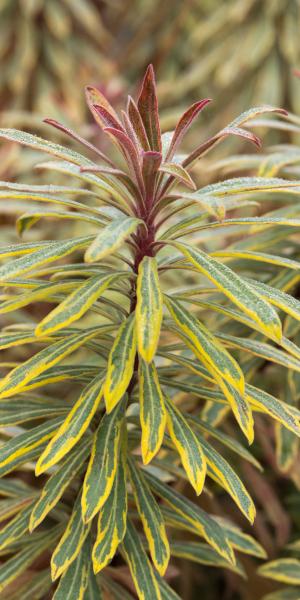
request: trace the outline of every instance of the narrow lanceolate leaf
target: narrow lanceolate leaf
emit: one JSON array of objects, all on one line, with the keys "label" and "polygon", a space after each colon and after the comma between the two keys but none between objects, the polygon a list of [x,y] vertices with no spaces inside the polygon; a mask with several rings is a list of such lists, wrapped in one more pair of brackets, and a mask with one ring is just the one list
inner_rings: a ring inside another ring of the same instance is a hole
[{"label": "narrow lanceolate leaf", "polygon": [[157,348],[160,332],[163,310],[163,299],[160,287],[156,259],[152,257],[145,257],[142,261],[139,266],[137,282],[137,294],[136,321],[138,348],[140,354],[146,362],[151,362],[155,354]]},{"label": "narrow lanceolate leaf", "polygon": [[37,336],[47,335],[69,325],[84,315],[87,311],[108,287],[117,276],[115,275],[103,275],[90,278],[82,284],[52,311],[40,322],[35,331]]},{"label": "narrow lanceolate leaf", "polygon": [[142,85],[137,105],[140,114],[143,122],[150,146],[151,150],[161,152],[161,135],[158,112],[158,104],[156,90],[156,85],[154,71],[152,65],[149,65],[146,72]]},{"label": "narrow lanceolate leaf", "polygon": [[94,164],[82,155],[69,148],[54,143],[26,132],[13,129],[0,129],[0,138],[15,142],[34,149],[35,150],[45,152],[67,161],[78,165],[87,164]]},{"label": "narrow lanceolate leaf", "polygon": [[120,328],[118,332],[111,350],[108,362],[106,379],[104,386],[104,395],[107,412],[111,412],[122,397],[126,391],[132,376],[134,369],[134,364],[136,352],[136,331],[134,314],[131,314],[125,321]]},{"label": "narrow lanceolate leaf", "polygon": [[39,448],[45,444],[53,435],[62,422],[62,418],[59,417],[42,424],[11,439],[1,446],[0,471],[0,476],[2,476],[9,472],[24,462],[32,459],[32,455],[35,451],[39,452]]},{"label": "narrow lanceolate leaf", "polygon": [[176,179],[178,179],[179,183],[185,184],[188,187],[196,191],[196,186],[193,180],[189,174],[180,164],[171,162],[165,162],[160,167],[159,171],[166,173],[170,175]]},{"label": "narrow lanceolate leaf", "polygon": [[29,530],[33,531],[46,517],[59,500],[76,474],[81,470],[90,450],[90,445],[85,441],[72,452],[55,472],[48,480],[42,489],[40,497],[32,509],[29,526]]},{"label": "narrow lanceolate leaf", "polygon": [[165,580],[165,579],[161,577],[158,573],[154,573],[156,578],[157,579],[161,594],[162,600],[180,600],[180,598],[176,592],[169,585]]},{"label": "narrow lanceolate leaf", "polygon": [[126,531],[127,507],[126,468],[126,446],[124,443],[120,450],[119,459],[115,478],[112,489],[106,501],[99,512],[97,534],[96,540],[93,548],[92,555],[94,572],[97,573],[101,570],[111,561],[115,554],[118,546],[123,539]]},{"label": "narrow lanceolate leaf", "polygon": [[142,432],[141,444],[142,456],[144,464],[148,464],[160,449],[163,439],[166,422],[166,412],[163,395],[160,386],[156,369],[154,363],[147,364],[141,359],[139,363],[139,388],[140,416]]},{"label": "narrow lanceolate leaf", "polygon": [[53,596],[53,600],[83,600],[89,581],[89,576],[91,567],[90,554],[90,540],[87,538],[79,554],[63,575],[57,588]]},{"label": "narrow lanceolate leaf", "polygon": [[203,361],[222,377],[243,394],[244,390],[244,379],[243,374],[239,366],[226,350],[221,345],[203,324],[198,320],[177,301],[170,297],[165,297],[165,301],[170,312],[173,318],[182,332],[190,341],[193,347],[197,352]]},{"label": "narrow lanceolate leaf", "polygon": [[137,532],[130,520],[128,518],[126,533],[122,544],[122,548],[131,573],[139,600],[144,600],[148,599],[155,600],[161,600],[162,596],[155,576],[152,567],[140,540]]},{"label": "narrow lanceolate leaf", "polygon": [[197,269],[206,276],[234,303],[257,323],[262,331],[269,337],[275,340],[280,341],[282,334],[280,320],[276,312],[265,299],[227,266],[198,249],[181,243],[175,243],[176,247],[180,250]]},{"label": "narrow lanceolate leaf", "polygon": [[172,158],[176,150],[184,136],[190,127],[194,120],[200,112],[211,100],[209,99],[204,99],[195,103],[189,107],[182,116],[178,122],[171,140],[171,142],[167,152],[166,159],[169,160]]},{"label": "narrow lanceolate leaf", "polygon": [[8,281],[8,280],[25,273],[36,270],[40,266],[51,263],[87,246],[92,241],[92,236],[76,238],[71,240],[52,242],[41,249],[21,257],[13,261],[7,263],[0,268],[0,281]]},{"label": "narrow lanceolate leaf", "polygon": [[299,419],[293,414],[291,406],[277,399],[263,390],[258,389],[253,386],[247,385],[246,390],[248,400],[252,404],[254,409],[257,409],[268,414],[283,425],[285,427],[295,433],[300,438],[300,432]]},{"label": "narrow lanceolate leaf", "polygon": [[21,551],[15,554],[0,566],[0,593],[10,584],[29,568],[28,567],[46,550],[50,549],[58,535],[57,530],[51,530],[51,532],[42,538],[40,541],[32,539],[30,544],[26,545]]},{"label": "narrow lanceolate leaf", "polygon": [[90,459],[83,485],[82,500],[82,514],[84,521],[89,521],[102,507],[106,501],[112,489],[116,474],[120,451],[122,427],[126,405],[126,398],[109,414],[105,414],[102,419],[98,429],[95,435]]},{"label": "narrow lanceolate leaf", "polygon": [[2,379],[0,386],[0,398],[6,398],[12,396],[26,387],[26,384],[52,367],[76,350],[86,342],[97,334],[97,331],[83,331],[70,336],[47,347],[11,371],[6,377]]},{"label": "narrow lanceolate leaf", "polygon": [[39,475],[55,464],[69,452],[80,439],[88,427],[97,409],[102,396],[102,389],[103,379],[101,374],[93,379],[84,389],[79,398],[65,420],[40,457],[36,465],[36,475]]},{"label": "narrow lanceolate leaf", "polygon": [[53,581],[57,579],[65,571],[76,558],[80,552],[86,538],[89,532],[90,526],[83,523],[81,516],[81,493],[79,493],[75,502],[73,510],[63,535],[60,540],[53,553],[51,559],[51,576]]},{"label": "narrow lanceolate leaf", "polygon": [[173,542],[171,548],[172,556],[183,558],[204,565],[226,568],[241,575],[245,576],[245,574],[240,563],[234,565],[230,564],[217,554],[213,549],[202,543],[196,542]]},{"label": "narrow lanceolate leaf", "polygon": [[250,285],[262,296],[267,299],[267,301],[274,305],[300,322],[300,304],[299,300],[281,290],[277,288],[274,288],[261,282],[249,280]]},{"label": "narrow lanceolate leaf", "polygon": [[258,573],[262,576],[267,577],[274,580],[293,585],[300,585],[300,560],[292,558],[287,558],[285,559],[280,559],[267,563],[263,565],[258,569]]},{"label": "narrow lanceolate leaf", "polygon": [[164,575],[170,558],[170,550],[163,517],[159,507],[140,469],[135,464],[130,458],[129,463],[130,478],[132,483],[135,500],[141,520],[142,520],[144,531],[148,542],[150,554],[153,562],[160,575]]},{"label": "narrow lanceolate leaf", "polygon": [[169,432],[173,443],[178,451],[181,458],[182,464],[186,472],[188,479],[198,495],[202,492],[206,474],[206,462],[202,447],[197,437],[180,412],[171,401],[167,398],[167,420]]},{"label": "narrow lanceolate leaf", "polygon": [[205,511],[200,508],[174,489],[165,484],[151,474],[146,471],[146,478],[152,490],[160,497],[176,512],[190,522],[194,529],[195,534],[202,536],[216,551],[228,561],[235,564],[235,557],[226,535],[226,531]]},{"label": "narrow lanceolate leaf", "polygon": [[30,515],[32,508],[31,504],[17,514],[17,516],[13,519],[0,530],[0,550],[2,550],[8,546],[12,545],[13,543],[25,534],[28,530],[29,521]]},{"label": "narrow lanceolate leaf", "polygon": [[93,262],[98,261],[108,255],[111,254],[121,246],[126,238],[136,229],[138,225],[142,224],[142,220],[132,217],[117,218],[101,231],[87,250],[85,254],[85,262]]},{"label": "narrow lanceolate leaf", "polygon": [[248,492],[240,479],[227,461],[201,436],[200,441],[209,469],[209,475],[214,477],[214,474],[234,500],[241,511],[252,524],[255,517],[255,506]]},{"label": "narrow lanceolate leaf", "polygon": [[203,324],[199,322],[196,318],[183,308],[181,304],[168,296],[166,303],[172,316],[182,332],[184,341],[191,349],[208,370],[221,388],[228,401],[239,424],[250,444],[253,440],[254,434],[252,413],[249,404],[244,397],[244,379],[243,374],[239,366],[236,362]]}]

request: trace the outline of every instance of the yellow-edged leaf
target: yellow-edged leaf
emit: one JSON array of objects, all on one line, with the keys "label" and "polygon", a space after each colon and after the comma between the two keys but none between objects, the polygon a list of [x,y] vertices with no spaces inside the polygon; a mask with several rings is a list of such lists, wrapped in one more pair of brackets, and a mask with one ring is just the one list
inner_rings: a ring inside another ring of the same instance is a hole
[{"label": "yellow-edged leaf", "polygon": [[120,452],[122,427],[126,406],[126,398],[124,398],[111,413],[104,415],[101,421],[98,429],[95,435],[90,458],[83,485],[82,500],[82,514],[84,521],[89,521],[99,511],[106,501],[111,491],[115,479]]},{"label": "yellow-edged leaf", "polygon": [[79,398],[58,430],[40,457],[36,465],[36,475],[40,475],[64,457],[74,446],[80,439],[88,427],[99,405],[102,395],[102,386],[103,380],[102,373],[93,379],[84,389]]},{"label": "yellow-edged leaf", "polygon": [[37,336],[49,335],[69,325],[84,315],[87,311],[108,287],[115,278],[121,275],[103,275],[90,278],[82,284],[78,286],[75,290],[43,319],[36,328],[35,332]]},{"label": "yellow-edged leaf", "polygon": [[141,444],[142,456],[144,464],[148,464],[160,449],[163,439],[166,422],[166,410],[163,395],[160,386],[157,372],[154,363],[147,364],[140,358],[139,367],[139,390],[140,412],[140,417],[142,432]]},{"label": "yellow-edged leaf", "polygon": [[118,332],[111,350],[108,362],[106,379],[103,388],[107,412],[111,412],[116,405],[120,400],[126,391],[132,376],[134,369],[134,364],[136,352],[136,331],[134,314],[131,314],[124,322],[121,326]]},{"label": "yellow-edged leaf", "polygon": [[159,507],[141,471],[135,464],[133,460],[129,460],[129,470],[136,504],[142,521],[145,534],[148,542],[150,554],[153,562],[160,575],[164,575],[169,562],[170,554],[170,550],[163,517]]},{"label": "yellow-edged leaf", "polygon": [[197,248],[181,243],[176,242],[175,245],[201,273],[208,277],[225,295],[243,311],[251,317],[259,326],[262,332],[275,341],[280,341],[282,334],[280,319],[272,306],[239,276],[227,266]]},{"label": "yellow-edged leaf", "polygon": [[92,554],[94,572],[97,573],[101,570],[111,561],[115,554],[118,546],[123,539],[126,531],[127,509],[126,469],[126,443],[121,445],[117,470],[112,489],[106,501],[100,510],[98,520],[97,535]]},{"label": "yellow-edged leaf", "polygon": [[195,491],[198,496],[202,492],[206,474],[206,461],[201,444],[193,431],[188,424],[186,420],[174,404],[168,399],[166,399],[167,411],[167,422],[170,435],[173,443],[179,454],[188,478]]},{"label": "yellow-edged leaf", "polygon": [[25,388],[28,383],[41,374],[63,360],[67,356],[83,345],[83,344],[97,335],[98,330],[89,330],[74,334],[47,347],[11,371],[6,377],[2,379],[0,386],[0,398],[6,398],[15,394]]},{"label": "yellow-edged leaf", "polygon": [[101,231],[86,251],[85,256],[85,262],[93,262],[98,261],[108,255],[111,254],[120,247],[126,238],[136,229],[138,225],[143,224],[143,222],[139,219],[131,217],[127,217],[120,219],[116,219],[113,221]]},{"label": "yellow-edged leaf", "polygon": [[146,256],[142,261],[139,266],[137,282],[137,294],[136,317],[137,339],[139,353],[146,362],[151,362],[155,354],[159,338],[162,319],[163,301],[158,275],[156,258]]}]

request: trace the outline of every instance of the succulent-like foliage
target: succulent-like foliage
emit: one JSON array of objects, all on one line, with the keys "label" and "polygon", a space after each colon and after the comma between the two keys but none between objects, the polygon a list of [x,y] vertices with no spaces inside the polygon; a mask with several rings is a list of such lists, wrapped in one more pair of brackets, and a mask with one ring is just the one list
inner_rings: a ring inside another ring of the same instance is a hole
[{"label": "succulent-like foliage", "polygon": [[[209,101],[201,99],[184,113],[173,132],[161,133],[154,73],[152,66],[148,68],[136,103],[130,96],[121,118],[97,88],[87,87],[87,101],[96,122],[121,155],[117,162],[54,120],[47,121],[81,143],[95,160],[70,149],[20,131],[1,128],[0,137],[52,155],[45,168],[65,173],[69,184],[58,188],[0,182],[0,199],[13,204],[25,202],[27,211],[17,219],[18,233],[30,235],[35,224],[45,218],[74,221],[80,225],[80,235],[43,241],[36,237],[0,248],[0,280],[3,292],[0,314],[8,319],[0,337],[0,348],[7,353],[0,367],[10,369],[0,382],[0,425],[7,428],[0,458],[0,493],[4,497],[2,519],[10,519],[0,533],[0,547],[4,560],[0,568],[0,590],[4,590],[40,556],[51,557],[51,573],[39,569],[26,588],[30,595],[35,585],[42,598],[59,579],[53,598],[99,598],[102,589],[115,598],[133,597],[115,581],[111,560],[127,562],[139,599],[178,599],[164,576],[171,557],[184,557],[201,564],[223,567],[243,575],[243,568],[234,555],[236,551],[264,558],[264,549],[249,535],[203,508],[196,499],[204,489],[223,489],[250,523],[255,519],[255,507],[247,488],[224,455],[228,452],[258,467],[257,461],[240,441],[217,426],[225,415],[232,414],[238,431],[252,444],[256,412],[269,416],[298,438],[300,410],[271,394],[262,381],[257,384],[251,378],[261,360],[274,362],[298,373],[300,369],[300,349],[282,333],[281,312],[300,322],[300,302],[279,289],[278,278],[299,272],[299,263],[284,255],[262,252],[258,240],[265,236],[271,245],[284,232],[285,239],[299,229],[300,220],[286,213],[245,216],[236,215],[267,195],[299,193],[298,183],[281,178],[247,177],[234,178],[198,189],[190,172],[194,163],[229,134],[260,144],[258,137],[243,127],[255,116],[277,110],[267,105],[249,110],[187,155],[177,153],[185,133]],[[33,465],[42,485],[38,490],[33,480],[7,476]],[[176,481],[189,482],[193,489],[177,490]],[[9,315],[14,310],[20,319],[9,327]],[[81,186],[70,185],[71,178],[77,180]]]}]

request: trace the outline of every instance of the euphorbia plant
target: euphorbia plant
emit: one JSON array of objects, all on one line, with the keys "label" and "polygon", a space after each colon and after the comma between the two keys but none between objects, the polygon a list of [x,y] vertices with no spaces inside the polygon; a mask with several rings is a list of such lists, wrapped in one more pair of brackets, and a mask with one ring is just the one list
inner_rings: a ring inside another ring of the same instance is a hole
[{"label": "euphorbia plant", "polygon": [[[105,569],[118,552],[128,565],[140,600],[178,597],[163,577],[171,555],[242,572],[233,550],[263,557],[264,548],[226,519],[213,516],[176,489],[176,480],[187,480],[200,496],[207,476],[226,491],[251,524],[256,514],[252,498],[230,464],[214,446],[214,439],[229,451],[257,465],[250,452],[238,441],[199,416],[203,402],[208,401],[224,414],[230,409],[249,444],[254,436],[253,410],[265,413],[299,436],[299,411],[249,383],[249,369],[243,373],[243,354],[262,337],[264,352],[280,352],[292,368],[300,369],[299,349],[283,336],[277,308],[300,320],[300,302],[257,281],[255,270],[250,281],[226,265],[226,261],[245,257],[242,251],[226,250],[227,233],[240,236],[249,230],[284,226],[291,233],[300,221],[286,217],[226,217],[226,212],[253,204],[248,195],[292,189],[298,184],[277,178],[238,178],[197,189],[190,172],[193,163],[222,139],[232,133],[260,145],[257,137],[242,127],[253,116],[276,109],[261,107],[248,111],[188,155],[178,155],[178,148],[187,130],[209,100],[203,100],[190,107],[180,119],[174,132],[161,134],[153,69],[148,67],[137,103],[130,97],[121,119],[97,89],[87,87],[87,101],[98,125],[116,146],[124,161],[120,164],[54,120],[46,120],[76,139],[97,157],[97,163],[67,148],[15,130],[0,129],[0,136],[56,156],[43,166],[78,179],[85,187],[31,186],[1,182],[0,198],[11,202],[27,200],[39,206],[17,219],[18,232],[25,233],[43,217],[80,221],[84,236],[60,240],[22,242],[1,248],[0,282],[6,289],[0,311],[2,315],[45,301],[50,312],[37,323],[32,309],[25,324],[7,324],[0,337],[1,349],[11,348],[10,360],[15,346],[43,347],[9,371],[0,384],[0,425],[8,428],[0,456],[0,493],[8,498],[5,515],[13,518],[0,530],[0,550],[6,559],[0,568],[0,590],[4,589],[36,560],[37,556],[50,550],[52,582],[60,578],[54,594],[55,600],[69,598],[99,598],[103,588],[114,598],[133,597],[115,582],[114,568]],[[53,585],[47,569],[39,570],[25,588],[30,594],[35,585],[41,598]],[[269,262],[277,267],[299,268],[288,258],[253,252],[251,258],[258,263]],[[35,462],[35,476],[44,475],[41,490],[31,481],[24,482],[22,467]],[[206,251],[207,242],[212,246],[220,235],[219,230],[225,232],[222,250]],[[168,285],[174,269],[179,275],[180,290]],[[188,541],[172,534],[178,528],[195,536]],[[192,289],[184,280],[190,272],[199,279]],[[75,254],[74,262],[57,262]],[[15,470],[20,476],[3,477]]]}]

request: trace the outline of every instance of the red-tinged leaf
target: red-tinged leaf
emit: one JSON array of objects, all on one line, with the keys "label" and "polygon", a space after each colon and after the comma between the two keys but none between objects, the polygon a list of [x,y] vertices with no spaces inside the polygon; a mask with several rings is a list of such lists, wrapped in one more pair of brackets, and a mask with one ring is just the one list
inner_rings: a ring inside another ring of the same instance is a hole
[{"label": "red-tinged leaf", "polygon": [[143,191],[144,188],[143,183],[140,164],[138,155],[134,146],[132,142],[128,136],[124,132],[119,130],[112,127],[105,127],[103,130],[115,138],[123,152],[126,158],[129,167],[131,172],[134,176],[140,190]]},{"label": "red-tinged leaf", "polygon": [[156,175],[158,171],[161,164],[162,158],[161,153],[153,151],[142,152],[143,159],[142,166],[142,173],[145,186],[146,194],[147,201],[151,201],[153,196],[156,179]]},{"label": "red-tinged leaf", "polygon": [[189,165],[202,156],[211,148],[227,136],[232,135],[248,139],[260,148],[261,142],[257,136],[240,127],[258,115],[268,112],[274,112],[285,115],[288,113],[283,109],[279,109],[266,105],[264,106],[257,107],[248,110],[243,113],[222,130],[199,146],[183,161],[182,165],[185,167]]},{"label": "red-tinged leaf", "polygon": [[142,119],[151,149],[160,152],[162,148],[161,141],[161,134],[159,121],[157,96],[155,78],[153,66],[149,65],[146,72],[142,85],[137,105]]},{"label": "red-tinged leaf", "polygon": [[124,128],[126,133],[132,142],[135,147],[138,154],[142,151],[142,147],[141,146],[138,138],[129,118],[126,112],[124,111],[120,111],[122,112],[123,122]]},{"label": "red-tinged leaf", "polygon": [[83,138],[78,134],[69,128],[60,123],[54,119],[47,118],[42,121],[48,124],[61,131],[70,137],[101,157],[101,159],[111,166],[114,166],[113,162],[95,146]]},{"label": "red-tinged leaf", "polygon": [[150,150],[150,146],[142,119],[138,109],[133,99],[129,95],[128,100],[127,108],[128,116],[138,139],[142,148],[146,151]]},{"label": "red-tinged leaf", "polygon": [[186,185],[186,186],[195,190],[197,189],[195,184],[188,172],[180,165],[176,163],[168,162],[170,163],[163,163],[159,170],[170,175]]},{"label": "red-tinged leaf", "polygon": [[173,156],[176,150],[183,138],[186,133],[192,124],[194,120],[206,105],[211,102],[211,99],[204,99],[197,102],[190,106],[187,110],[182,116],[176,126],[170,145],[169,149],[166,156],[166,160],[170,160]]},{"label": "red-tinged leaf", "polygon": [[124,132],[124,129],[117,118],[113,117],[115,116],[103,106],[102,105],[94,104],[93,107],[99,116],[103,124],[103,128],[114,128],[116,129]]},{"label": "red-tinged leaf", "polygon": [[96,88],[92,86],[87,86],[85,92],[86,90],[86,97],[87,103],[92,114],[95,120],[102,130],[105,127],[100,116],[95,109],[94,106],[97,105],[103,106],[120,125],[121,125],[116,112],[102,93]]}]

